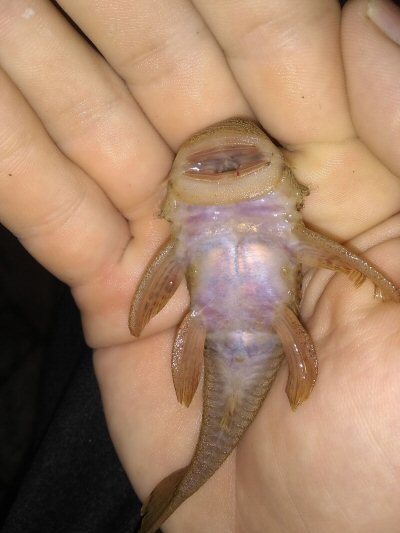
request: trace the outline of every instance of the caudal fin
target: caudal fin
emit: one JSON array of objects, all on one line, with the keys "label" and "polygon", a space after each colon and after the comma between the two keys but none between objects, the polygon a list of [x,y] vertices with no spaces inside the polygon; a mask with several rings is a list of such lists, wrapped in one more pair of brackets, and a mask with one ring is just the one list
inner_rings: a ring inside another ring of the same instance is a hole
[{"label": "caudal fin", "polygon": [[142,521],[139,533],[154,533],[161,525],[176,509],[180,504],[182,500],[176,497],[178,488],[187,470],[187,466],[174,472],[165,478],[157,485],[143,505],[141,513],[142,515]]}]

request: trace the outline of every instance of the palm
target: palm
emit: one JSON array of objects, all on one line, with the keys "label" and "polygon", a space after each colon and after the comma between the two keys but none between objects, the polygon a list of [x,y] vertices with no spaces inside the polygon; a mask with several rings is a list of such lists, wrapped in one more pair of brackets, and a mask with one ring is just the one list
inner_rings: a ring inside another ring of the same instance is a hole
[{"label": "palm", "polygon": [[[399,424],[396,409],[399,337],[396,327],[399,312],[395,305],[381,310],[379,304],[370,303],[371,291],[365,290],[366,295],[348,294],[350,284],[334,278],[318,301],[316,311],[308,323],[316,341],[320,364],[318,383],[309,402],[295,413],[289,411],[283,393],[285,374],[280,375],[268,400],[238,450],[238,478],[243,481],[243,506],[245,519],[254,524],[254,531],[259,531],[257,523],[261,516],[264,524],[269,524],[272,531],[302,531],[306,524],[312,523],[311,531],[346,531],[350,520],[355,531],[395,531],[397,526],[396,488],[399,484],[397,445]],[[257,506],[250,515],[250,502]]]},{"label": "palm", "polygon": [[[142,340],[131,340],[127,327],[129,300],[140,275],[155,249],[169,234],[166,223],[154,217],[164,190],[161,184],[171,162],[171,153],[191,132],[227,116],[254,114],[266,129],[289,149],[288,158],[298,175],[312,190],[304,212],[307,223],[340,240],[356,238],[355,245],[369,250],[368,256],[395,280],[398,258],[400,186],[393,173],[400,173],[400,161],[391,142],[397,135],[389,106],[376,110],[380,88],[371,84],[369,93],[359,92],[368,82],[368,66],[357,58],[364,40],[394,62],[397,49],[358,12],[366,7],[363,0],[352,1],[344,22],[343,39],[351,115],[348,110],[339,45],[339,8],[333,0],[300,2],[297,13],[288,14],[282,1],[249,12],[245,2],[215,4],[204,0],[194,2],[230,58],[233,79],[220,48],[190,3],[174,1],[160,3],[155,11],[141,3],[120,3],[120,13],[107,13],[107,2],[99,9],[68,0],[61,3],[127,83],[146,115],[142,115],[133,98],[111,69],[48,7],[36,15],[10,7],[11,30],[1,37],[13,51],[13,58],[0,52],[3,67],[21,89],[50,134],[51,142],[12,84],[4,78],[2,129],[14,132],[4,151],[2,168],[8,177],[1,186],[0,216],[45,265],[70,284],[82,313],[87,340],[95,349],[95,364],[111,434],[125,469],[142,497],[166,474],[188,462],[195,444],[200,412],[200,394],[188,410],[176,403],[168,364],[173,332],[188,302],[184,287],[148,327]],[[397,506],[394,500],[400,481],[398,458],[400,424],[396,406],[397,347],[400,337],[396,330],[400,311],[396,304],[375,302],[369,282],[356,291],[343,275],[308,274],[302,313],[315,340],[320,362],[320,376],[309,402],[292,414],[284,393],[286,370],[282,369],[263,408],[236,451],[210,481],[171,517],[164,531],[204,531],[233,532],[235,519],[239,532],[280,531],[338,531],[354,523],[354,531],[395,530]],[[36,180],[18,164],[21,150],[12,150],[15,145],[24,148]],[[52,48],[52,71],[29,68],[30,63],[48,67],[39,57]],[[70,54],[60,62],[57,36],[68,37]],[[379,61],[374,60],[374,80],[379,79],[375,66],[382,67],[382,83],[395,84]],[[35,31],[34,22],[41,18],[56,31],[49,33]],[[32,23],[30,38],[36,46],[26,45],[25,20]],[[359,34],[356,44],[346,37]],[[15,191],[16,176],[23,185]],[[176,17],[164,16],[174,10]]]}]

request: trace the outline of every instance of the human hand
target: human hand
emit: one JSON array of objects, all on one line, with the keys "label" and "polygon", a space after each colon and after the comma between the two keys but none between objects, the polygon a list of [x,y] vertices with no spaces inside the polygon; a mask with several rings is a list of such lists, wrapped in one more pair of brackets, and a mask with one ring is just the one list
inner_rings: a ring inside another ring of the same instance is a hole
[{"label": "human hand", "polygon": [[[95,364],[111,436],[126,470],[140,496],[145,497],[161,478],[190,461],[200,420],[200,394],[188,410],[177,403],[170,375],[170,351],[175,327],[189,302],[183,286],[137,341],[128,336],[127,319],[131,295],[147,263],[168,234],[168,225],[156,217],[173,152],[194,131],[232,115],[255,116],[269,133],[287,147],[287,156],[298,178],[312,189],[303,213],[307,224],[339,240],[350,240],[398,284],[399,237],[400,159],[397,151],[399,95],[397,91],[399,48],[365,17],[366,0],[350,1],[341,24],[339,4],[332,0],[253,2],[221,2],[173,0],[101,2],[64,0],[60,4],[104,56],[103,60],[47,1],[14,0],[0,4],[0,61],[5,74],[1,74],[0,167],[0,218],[47,268],[70,284],[82,314],[87,341],[95,350]],[[397,411],[400,333],[398,304],[374,302],[370,283],[355,291],[347,277],[320,271],[306,275],[302,314],[316,344],[321,370],[311,398],[293,414],[283,389],[287,371],[283,367],[262,409],[235,452],[209,482],[175,512],[164,527],[167,533],[215,531],[223,533],[363,531],[396,531],[398,520],[400,418]]]}]

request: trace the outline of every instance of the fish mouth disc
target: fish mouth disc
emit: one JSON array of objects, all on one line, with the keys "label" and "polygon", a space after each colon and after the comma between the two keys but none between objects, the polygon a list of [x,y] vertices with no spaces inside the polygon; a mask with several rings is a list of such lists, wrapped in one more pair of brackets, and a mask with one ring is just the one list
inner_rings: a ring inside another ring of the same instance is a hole
[{"label": "fish mouth disc", "polygon": [[177,156],[169,176],[170,192],[177,200],[194,205],[217,205],[238,202],[261,197],[276,189],[284,175],[285,165],[280,151],[263,131],[253,121],[241,119],[230,119],[214,125],[196,134],[184,143]]}]

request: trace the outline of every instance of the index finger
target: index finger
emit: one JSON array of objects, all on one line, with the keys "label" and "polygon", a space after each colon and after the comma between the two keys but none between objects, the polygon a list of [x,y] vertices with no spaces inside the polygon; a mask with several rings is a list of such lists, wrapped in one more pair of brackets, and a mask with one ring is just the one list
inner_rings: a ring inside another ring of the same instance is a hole
[{"label": "index finger", "polygon": [[190,135],[201,128],[233,115],[251,116],[250,109],[232,75],[220,48],[198,12],[189,0],[135,0],[122,0],[113,3],[90,0],[83,2],[75,0],[58,0],[63,8],[85,32],[107,60],[126,82],[132,93],[151,122],[174,150]]}]

